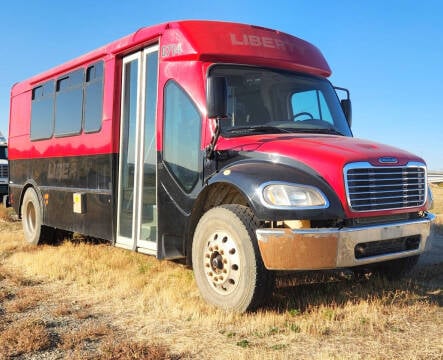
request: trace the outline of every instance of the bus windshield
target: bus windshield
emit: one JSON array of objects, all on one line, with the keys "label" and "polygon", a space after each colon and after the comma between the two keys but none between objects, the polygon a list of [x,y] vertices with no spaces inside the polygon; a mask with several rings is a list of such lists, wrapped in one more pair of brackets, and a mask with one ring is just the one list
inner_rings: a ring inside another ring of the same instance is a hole
[{"label": "bus windshield", "polygon": [[219,65],[211,68],[210,76],[225,77],[228,90],[227,109],[228,119],[221,121],[221,134],[225,137],[241,136],[262,133],[317,133],[353,136],[342,110],[337,96],[330,82],[325,79],[309,75],[256,67]]}]

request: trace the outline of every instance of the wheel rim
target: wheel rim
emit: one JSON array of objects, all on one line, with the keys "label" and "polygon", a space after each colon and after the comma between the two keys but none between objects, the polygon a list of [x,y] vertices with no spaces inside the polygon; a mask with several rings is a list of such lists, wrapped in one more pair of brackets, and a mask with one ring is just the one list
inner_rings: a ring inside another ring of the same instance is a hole
[{"label": "wheel rim", "polygon": [[33,206],[32,202],[29,202],[26,207],[26,211],[25,215],[26,223],[28,230],[29,233],[33,233],[35,228],[36,220],[36,214],[34,204]]},{"label": "wheel rim", "polygon": [[240,276],[240,255],[238,246],[231,235],[222,231],[217,231],[209,237],[204,250],[204,262],[206,279],[212,288],[218,293],[224,295],[229,295],[235,290],[238,285]]}]

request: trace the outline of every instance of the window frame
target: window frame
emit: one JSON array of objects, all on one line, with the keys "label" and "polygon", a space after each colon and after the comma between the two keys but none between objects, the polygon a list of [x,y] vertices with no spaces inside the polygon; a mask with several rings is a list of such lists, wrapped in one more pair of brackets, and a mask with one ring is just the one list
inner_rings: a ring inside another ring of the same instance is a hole
[{"label": "window frame", "polygon": [[[78,135],[82,133],[83,112],[84,106],[84,94],[85,72],[85,68],[79,68],[63,75],[56,79],[55,86],[54,111],[53,132],[53,136],[56,138],[74,136]],[[80,121],[78,130],[75,129],[71,131],[69,130],[66,132],[57,132],[57,110],[58,112],[57,96],[65,95],[81,90],[81,100],[80,117]],[[82,82],[73,82],[77,73],[79,73],[82,72]],[[65,81],[68,81],[61,89],[60,84]]]},{"label": "window frame", "polygon": [[[40,84],[31,89],[31,112],[30,117],[29,132],[30,140],[33,141],[47,140],[52,138],[54,135],[55,106],[55,92],[56,82],[53,78]],[[49,128],[50,130],[47,136],[43,136],[33,137],[32,124],[33,126],[33,110],[35,109],[34,104],[44,100],[51,100],[50,109],[50,123]],[[51,84],[52,89],[46,97],[45,93],[45,89]],[[36,95],[36,90],[42,88],[42,95],[37,97]]]},{"label": "window frame", "polygon": [[[93,63],[89,65],[85,68],[85,76],[83,88],[83,102],[82,127],[82,131],[86,134],[100,132],[102,128],[103,124],[103,109],[104,101],[105,79],[105,68],[103,59]],[[86,130],[86,98],[87,90],[91,85],[96,83],[101,83],[101,106],[99,128],[92,130]],[[99,63],[101,66],[101,77],[96,77],[92,80],[88,82],[88,70],[92,68],[97,66]]]}]

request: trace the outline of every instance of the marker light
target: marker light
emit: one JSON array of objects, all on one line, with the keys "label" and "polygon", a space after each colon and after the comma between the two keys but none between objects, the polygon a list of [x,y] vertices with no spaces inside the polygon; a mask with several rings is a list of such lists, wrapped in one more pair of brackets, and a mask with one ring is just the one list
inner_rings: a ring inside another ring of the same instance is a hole
[{"label": "marker light", "polygon": [[318,189],[311,186],[294,184],[274,183],[263,186],[262,194],[264,203],[267,207],[282,208],[325,208],[329,206],[329,203],[324,194]]}]

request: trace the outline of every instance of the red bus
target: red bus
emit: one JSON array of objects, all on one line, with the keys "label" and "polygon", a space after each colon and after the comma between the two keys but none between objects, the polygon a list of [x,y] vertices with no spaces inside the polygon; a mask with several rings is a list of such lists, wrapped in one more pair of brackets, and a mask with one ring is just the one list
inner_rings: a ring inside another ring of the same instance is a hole
[{"label": "red bus", "polygon": [[320,51],[308,42],[278,31],[244,24],[206,21],[179,21],[143,28],[130,35],[13,86],[11,94],[9,140],[10,179],[8,200],[22,220],[26,240],[33,244],[50,240],[57,228],[108,240],[117,246],[167,259],[185,258],[193,267],[197,284],[204,298],[214,305],[238,311],[252,309],[263,303],[272,291],[275,273],[279,271],[375,267],[381,271],[400,274],[411,268],[425,248],[433,215],[427,212],[431,202],[424,160],[405,151],[353,137],[351,130],[351,107],[349,95],[340,101],[334,88],[326,78],[332,73]]}]

